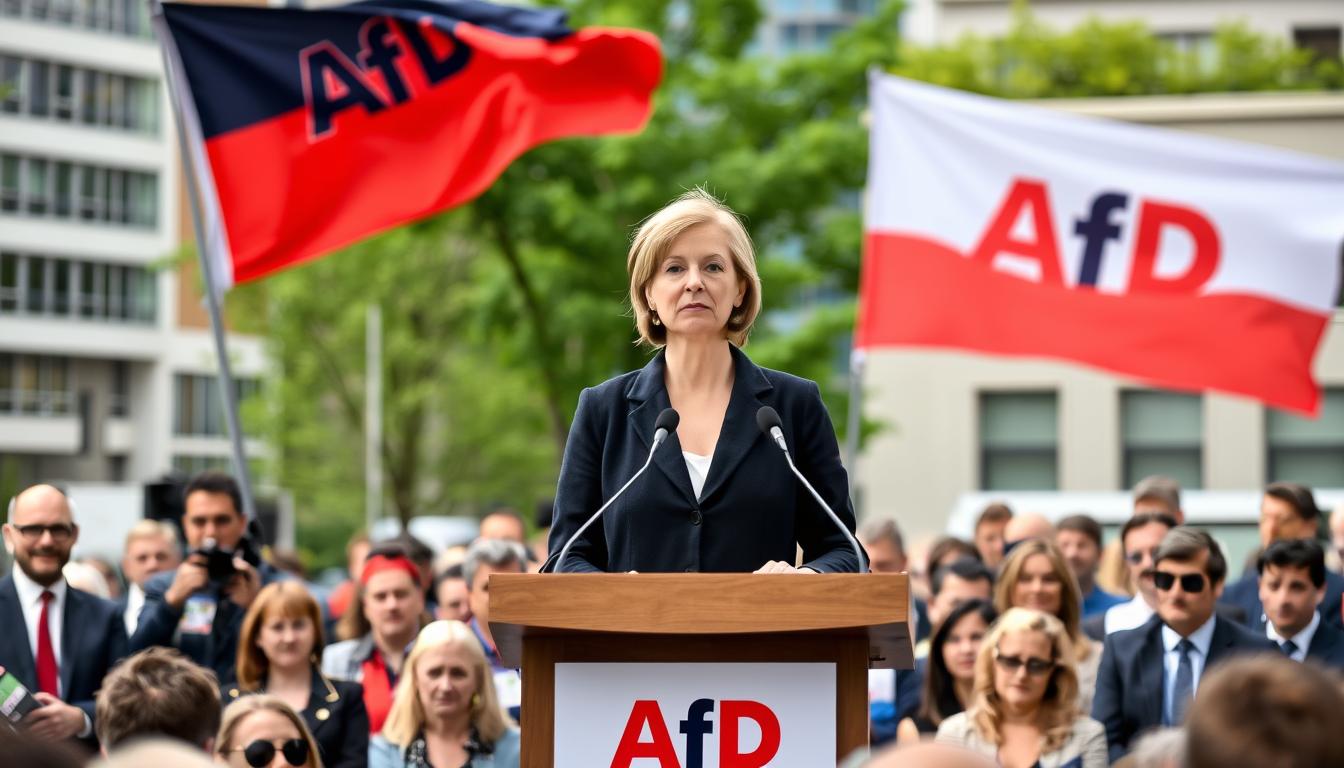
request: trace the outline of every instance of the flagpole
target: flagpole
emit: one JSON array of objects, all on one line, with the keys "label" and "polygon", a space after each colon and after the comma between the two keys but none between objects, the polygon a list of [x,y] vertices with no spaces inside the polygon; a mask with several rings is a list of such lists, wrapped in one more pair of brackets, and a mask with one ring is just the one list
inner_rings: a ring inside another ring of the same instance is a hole
[{"label": "flagpole", "polygon": [[849,391],[849,401],[846,426],[845,453],[845,463],[848,470],[851,497],[857,485],[857,464],[860,442],[862,403],[862,377],[865,366],[866,356],[864,351],[852,348],[850,358]]},{"label": "flagpole", "polygon": [[217,373],[230,441],[232,464],[239,487],[244,513],[249,522],[249,532],[255,539],[260,533],[256,512],[250,468],[247,462],[236,393],[227,352],[220,297],[212,265],[211,239],[205,230],[197,171],[186,132],[188,124],[184,116],[184,106],[178,90],[183,84],[184,73],[178,71],[169,48],[173,44],[162,15],[162,8],[158,0],[150,0],[150,11],[154,27],[159,39],[169,97],[176,123],[179,149],[188,189],[188,197],[204,288],[206,306],[209,317],[218,366]]}]

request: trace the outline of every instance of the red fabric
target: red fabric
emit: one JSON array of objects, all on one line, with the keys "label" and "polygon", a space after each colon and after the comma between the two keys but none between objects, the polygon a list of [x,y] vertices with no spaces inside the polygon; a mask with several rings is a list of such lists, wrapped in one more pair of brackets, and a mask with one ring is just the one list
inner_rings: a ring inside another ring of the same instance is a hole
[{"label": "red fabric", "polygon": [[362,683],[364,694],[364,701],[369,719],[371,734],[377,734],[382,730],[390,710],[392,699],[392,688],[390,676],[379,651],[375,650],[362,666]]},{"label": "red fabric", "polygon": [[384,572],[395,571],[403,571],[411,576],[415,584],[420,585],[420,570],[406,557],[394,556],[376,555],[366,560],[360,578],[361,584],[366,585],[373,575]]},{"label": "red fabric", "polygon": [[327,597],[328,615],[333,619],[338,619],[343,616],[353,600],[355,593],[355,585],[353,580],[347,580],[338,585]]},{"label": "red fabric", "polygon": [[44,591],[41,596],[42,602],[42,607],[39,619],[37,637],[38,644],[36,658],[38,689],[53,696],[59,696],[59,671],[50,635],[48,614],[50,603],[54,596],[50,591]]},{"label": "red fabric", "polygon": [[1162,387],[1197,391],[1211,389],[1251,396],[1271,405],[1315,416],[1320,406],[1320,390],[1311,376],[1312,359],[1329,321],[1327,316],[1256,295],[1228,294],[1182,296],[1112,294],[1039,284],[984,267],[942,243],[903,233],[867,233],[856,338],[856,347],[951,347],[995,354],[1065,359],[1128,376]]}]

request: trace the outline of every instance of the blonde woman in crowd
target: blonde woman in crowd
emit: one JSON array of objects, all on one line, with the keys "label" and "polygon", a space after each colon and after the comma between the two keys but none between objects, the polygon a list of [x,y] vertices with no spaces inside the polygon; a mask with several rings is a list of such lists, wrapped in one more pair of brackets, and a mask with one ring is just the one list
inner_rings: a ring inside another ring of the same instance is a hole
[{"label": "blonde woman in crowd", "polygon": [[937,733],[937,741],[960,745],[995,759],[1002,768],[1107,768],[1108,758],[1105,731],[1101,724],[1081,714],[1078,705],[1078,683],[1073,661],[1075,656],[1071,639],[1060,619],[1037,610],[1014,608],[1003,614],[991,629],[977,658],[974,694],[968,709],[943,721]]},{"label": "blonde woman in crowd", "polygon": [[1072,660],[1078,682],[1078,704],[1081,711],[1090,713],[1103,646],[1087,638],[1081,627],[1082,598],[1079,586],[1061,551],[1053,542],[1045,539],[1028,539],[1015,546],[1002,563],[994,594],[994,605],[1001,614],[1012,608],[1029,608],[1047,613],[1062,621],[1076,656]]},{"label": "blonde woman in crowd", "polygon": [[501,708],[494,686],[492,671],[481,646],[471,629],[460,621],[435,621],[422,628],[406,661],[383,732],[370,743],[369,768],[518,768],[520,756],[519,732]]},{"label": "blonde woman in crowd", "polygon": [[215,742],[216,761],[237,768],[324,768],[314,740],[297,712],[276,696],[261,694],[238,699],[224,710],[220,730]]}]

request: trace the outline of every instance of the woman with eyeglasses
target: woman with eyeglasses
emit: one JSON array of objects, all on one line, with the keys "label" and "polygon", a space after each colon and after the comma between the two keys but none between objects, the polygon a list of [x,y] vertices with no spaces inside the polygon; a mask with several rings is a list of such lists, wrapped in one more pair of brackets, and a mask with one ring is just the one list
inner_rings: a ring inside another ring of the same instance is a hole
[{"label": "woman with eyeglasses", "polygon": [[1012,608],[1001,616],[985,638],[977,659],[972,701],[966,711],[947,718],[939,727],[936,740],[956,744],[995,759],[1002,768],[1105,768],[1109,764],[1104,726],[1079,711],[1072,642],[1062,622],[1050,614],[1030,609]]},{"label": "woman with eyeglasses", "polygon": [[324,768],[313,738],[297,712],[276,696],[262,694],[241,698],[226,707],[223,713],[220,729],[215,742],[216,762],[237,768]]},{"label": "woman with eyeglasses", "polygon": [[321,610],[315,598],[298,581],[280,581],[263,588],[244,617],[239,637],[236,664],[237,681],[222,686],[224,705],[261,693],[271,694],[299,713],[317,745],[322,763],[329,768],[363,768],[367,761],[369,738],[368,718],[361,684],[330,679],[321,672],[318,661],[322,655],[323,637]]},{"label": "woman with eyeglasses", "polygon": [[1080,587],[1061,551],[1053,542],[1043,539],[1029,539],[1016,545],[1001,564],[999,578],[995,586],[994,603],[1000,614],[1014,607],[1038,610],[1050,614],[1062,622],[1069,637],[1076,657],[1072,659],[1078,681],[1079,709],[1085,712],[1090,712],[1096,686],[1096,681],[1102,653],[1102,644],[1089,639],[1082,630],[1082,596]]},{"label": "woman with eyeglasses", "polygon": [[370,743],[368,768],[518,768],[520,757],[520,734],[500,705],[493,682],[493,673],[479,641],[470,627],[460,621],[440,620],[426,625],[419,634],[405,662],[383,732]]},{"label": "woman with eyeglasses", "polygon": [[903,719],[896,730],[898,743],[914,743],[926,736],[933,737],[944,720],[964,710],[971,701],[974,687],[976,661],[984,638],[998,614],[989,602],[981,600],[969,600],[953,608],[933,635],[928,656],[925,661],[921,703],[916,715]]}]

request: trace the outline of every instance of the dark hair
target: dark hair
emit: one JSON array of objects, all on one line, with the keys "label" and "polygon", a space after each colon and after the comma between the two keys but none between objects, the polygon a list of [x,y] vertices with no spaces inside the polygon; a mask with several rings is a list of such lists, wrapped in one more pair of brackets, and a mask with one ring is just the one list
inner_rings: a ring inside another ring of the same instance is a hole
[{"label": "dark hair", "polygon": [[403,532],[394,538],[378,542],[372,546],[365,559],[367,560],[377,555],[381,555],[385,557],[403,557],[415,563],[425,563],[433,560],[434,556],[433,550],[421,540],[407,532]]},{"label": "dark hair", "polygon": [[96,697],[96,727],[98,740],[108,752],[124,741],[141,736],[166,736],[203,748],[220,727],[221,705],[217,681],[213,673],[196,665],[176,650],[163,647],[151,647],[131,656],[112,670],[103,681]]},{"label": "dark hair", "polygon": [[1121,528],[1120,539],[1123,551],[1123,542],[1131,531],[1156,523],[1163,525],[1169,530],[1178,527],[1178,522],[1171,515],[1160,513],[1143,513],[1132,516]]},{"label": "dark hair", "polygon": [[1098,548],[1102,548],[1102,529],[1099,523],[1093,518],[1084,514],[1076,514],[1065,517],[1056,524],[1056,531],[1071,531],[1083,534],[1092,539]]},{"label": "dark hair", "polygon": [[237,483],[233,477],[225,473],[217,471],[204,471],[192,477],[185,487],[182,495],[185,515],[185,501],[195,492],[200,491],[210,493],[228,495],[230,499],[236,514],[243,515],[244,513],[240,489]]},{"label": "dark hair", "polygon": [[979,551],[973,544],[962,539],[950,536],[945,536],[936,540],[929,551],[926,563],[926,572],[930,573],[937,569],[939,563],[949,554],[955,552],[960,553],[957,559],[968,558],[983,562],[983,559]]},{"label": "dark hair", "polygon": [[977,519],[975,526],[976,532],[983,524],[990,523],[1008,522],[1013,516],[1013,512],[1007,504],[1000,502],[993,502],[986,506]]},{"label": "dark hair", "polygon": [[6,764],[21,766],[25,768],[81,768],[87,760],[87,754],[82,754],[67,742],[52,742],[33,737],[20,730],[15,730],[7,726],[0,727],[0,753],[6,757]]},{"label": "dark hair", "polygon": [[1320,543],[1310,539],[1284,539],[1272,542],[1260,555],[1257,560],[1257,572],[1262,575],[1266,566],[1303,568],[1307,570],[1312,584],[1319,589],[1325,584],[1326,574],[1324,551]]},{"label": "dark hair", "polygon": [[1264,492],[1265,495],[1285,502],[1292,506],[1296,514],[1304,520],[1315,522],[1319,520],[1321,514],[1316,504],[1312,491],[1306,486],[1288,482],[1275,482],[1267,486]]},{"label": "dark hair", "polygon": [[435,576],[432,588],[433,594],[437,595],[439,589],[443,583],[453,580],[465,580],[464,572],[462,563],[456,563],[446,568],[440,573]]},{"label": "dark hair", "polygon": [[933,634],[926,663],[922,695],[918,716],[936,726],[945,719],[965,710],[965,706],[955,696],[955,682],[943,659],[943,649],[953,629],[965,617],[973,613],[981,617],[987,628],[998,618],[997,612],[989,600],[973,599],[961,603],[952,609]]},{"label": "dark hair", "polygon": [[943,585],[949,574],[965,581],[986,581],[992,588],[994,584],[994,577],[992,571],[980,561],[968,558],[961,558],[947,565],[935,569],[931,578],[931,585],[932,595],[937,596],[942,590]]},{"label": "dark hair", "polygon": [[1210,534],[1203,530],[1188,526],[1177,526],[1169,531],[1163,539],[1154,557],[1154,567],[1166,560],[1181,562],[1188,562],[1194,560],[1203,552],[1207,551],[1208,555],[1205,570],[1212,584],[1219,584],[1226,578],[1227,566],[1220,547]]}]

